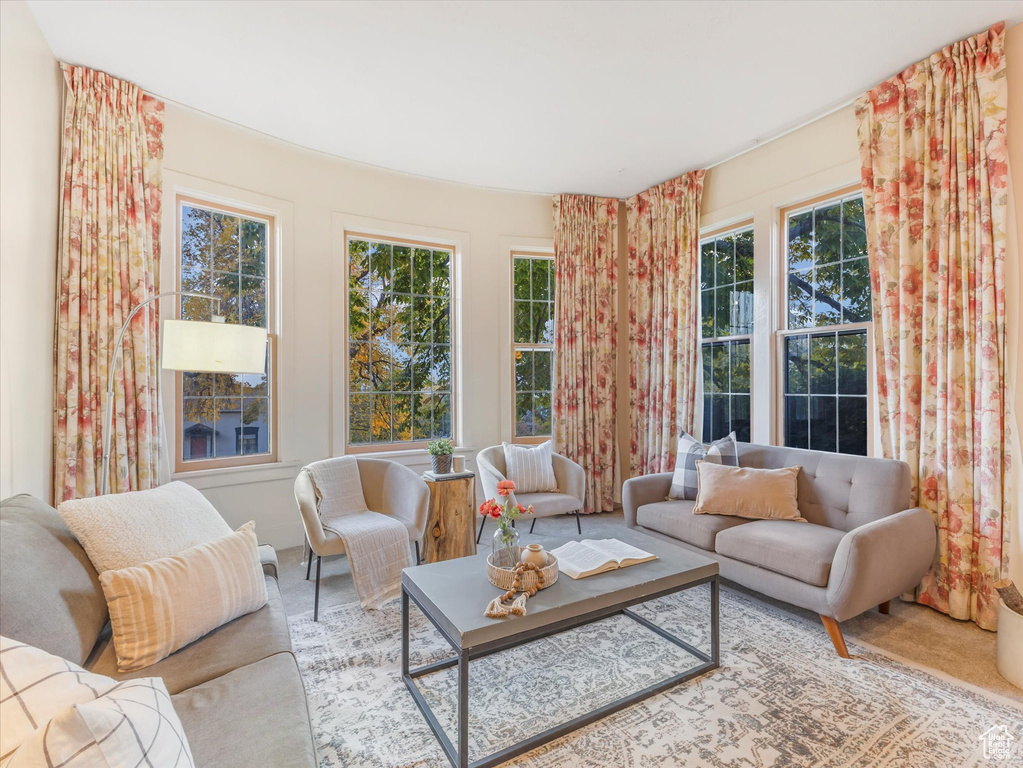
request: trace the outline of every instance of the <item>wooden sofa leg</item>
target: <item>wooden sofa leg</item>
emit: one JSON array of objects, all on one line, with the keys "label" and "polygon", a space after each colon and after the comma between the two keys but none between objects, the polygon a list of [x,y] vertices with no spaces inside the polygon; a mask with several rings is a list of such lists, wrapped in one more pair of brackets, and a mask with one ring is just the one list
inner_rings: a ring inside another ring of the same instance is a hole
[{"label": "wooden sofa leg", "polygon": [[878,609],[881,614],[888,615],[890,612],[890,605],[891,601],[889,600],[882,603],[878,606]]},{"label": "wooden sofa leg", "polygon": [[836,651],[841,658],[850,658],[839,623],[833,618],[822,615],[820,617],[825,628],[834,646]]}]

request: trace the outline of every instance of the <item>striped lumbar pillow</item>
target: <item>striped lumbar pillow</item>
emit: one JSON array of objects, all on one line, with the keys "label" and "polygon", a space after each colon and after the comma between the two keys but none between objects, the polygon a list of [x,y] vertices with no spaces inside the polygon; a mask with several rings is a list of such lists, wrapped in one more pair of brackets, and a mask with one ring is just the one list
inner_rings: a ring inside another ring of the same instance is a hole
[{"label": "striped lumbar pillow", "polygon": [[507,478],[516,484],[516,493],[558,492],[557,482],[553,469],[553,453],[552,442],[548,440],[540,445],[534,446],[515,445],[503,443],[506,464]]},{"label": "striped lumbar pillow", "polygon": [[134,671],[151,665],[233,619],[259,609],[267,602],[267,590],[259,560],[254,524],[250,522],[225,537],[189,548],[178,554],[133,567],[102,572],[99,577],[109,608],[113,639],[119,671]]},{"label": "striped lumbar pillow", "polygon": [[737,447],[734,432],[714,442],[708,448],[683,431],[678,442],[676,460],[670,492],[667,498],[671,500],[696,500],[698,494],[699,478],[697,461],[706,461],[727,466],[738,466]]}]

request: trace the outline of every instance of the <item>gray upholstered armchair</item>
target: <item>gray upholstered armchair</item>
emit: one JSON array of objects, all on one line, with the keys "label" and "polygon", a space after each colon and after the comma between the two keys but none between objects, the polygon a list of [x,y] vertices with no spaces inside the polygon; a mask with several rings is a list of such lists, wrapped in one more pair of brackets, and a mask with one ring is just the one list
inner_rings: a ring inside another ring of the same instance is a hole
[{"label": "gray upholstered armchair", "polygon": [[[554,453],[552,459],[559,492],[515,494],[516,501],[525,506],[533,505],[534,509],[533,520],[529,530],[531,534],[537,518],[565,514],[575,514],[578,531],[581,535],[579,511],[583,506],[585,498],[585,473],[582,467],[567,457]],[[497,498],[497,483],[506,479],[506,465],[503,445],[486,448],[478,454],[476,459],[484,492],[484,498]],[[486,519],[482,518],[477,539],[479,544]]]},{"label": "gray upholstered armchair", "polygon": [[[364,497],[369,510],[398,518],[408,529],[409,538],[415,545],[417,563],[419,559],[419,542],[424,535],[429,507],[429,488],[418,474],[403,465],[382,459],[357,458]],[[345,554],[345,547],[340,537],[322,527],[317,507],[317,499],[310,474],[304,467],[295,480],[295,494],[305,531],[308,549],[306,580],[310,578],[312,555],[316,555],[316,580],[314,604],[314,620],[318,620],[318,605],[320,582],[321,557]]]}]

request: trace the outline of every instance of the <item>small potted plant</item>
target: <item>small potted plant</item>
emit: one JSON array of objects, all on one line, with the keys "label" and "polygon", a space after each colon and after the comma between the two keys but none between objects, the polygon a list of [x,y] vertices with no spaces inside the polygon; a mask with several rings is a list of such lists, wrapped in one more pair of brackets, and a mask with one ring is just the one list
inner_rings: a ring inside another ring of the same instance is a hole
[{"label": "small potted plant", "polygon": [[451,440],[445,438],[441,438],[429,442],[426,449],[432,458],[433,471],[438,474],[442,474],[449,473],[451,468],[451,457],[454,451],[454,446]]}]

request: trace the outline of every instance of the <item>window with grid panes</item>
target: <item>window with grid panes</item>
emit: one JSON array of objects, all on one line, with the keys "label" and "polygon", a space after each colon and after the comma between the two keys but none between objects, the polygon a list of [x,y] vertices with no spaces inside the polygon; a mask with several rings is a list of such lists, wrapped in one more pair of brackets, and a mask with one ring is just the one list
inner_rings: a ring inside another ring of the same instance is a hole
[{"label": "window with grid panes", "polygon": [[551,256],[532,254],[513,254],[513,329],[515,438],[548,437],[552,432],[552,379],[554,319],[554,260]]},{"label": "window with grid panes", "polygon": [[868,335],[871,319],[871,291],[862,196],[857,193],[789,213],[785,217],[787,300],[787,329],[782,333],[785,370],[784,393],[784,441],[787,446],[862,455],[868,454],[868,384],[869,376]]},{"label": "window with grid panes", "polygon": [[[272,220],[256,213],[189,200],[179,200],[180,250],[180,288],[220,297],[219,308],[209,299],[181,296],[181,319],[209,321],[216,311],[228,322],[265,328],[273,335],[269,319],[271,300]],[[177,465],[179,472],[217,462],[234,465],[269,461],[274,453],[272,356],[269,348],[265,373],[257,375],[196,373],[180,373],[180,440]]]},{"label": "window with grid panes", "polygon": [[701,321],[704,401],[703,406],[703,440],[710,443],[735,431],[737,440],[749,442],[751,433],[750,350],[753,327],[753,283],[754,239],[752,225],[719,234],[701,241]]},{"label": "window with grid panes", "polygon": [[449,249],[417,243],[348,235],[347,240],[349,286],[348,291],[348,443],[352,446],[398,446],[453,436],[452,414],[453,410],[451,305],[453,252]]}]

